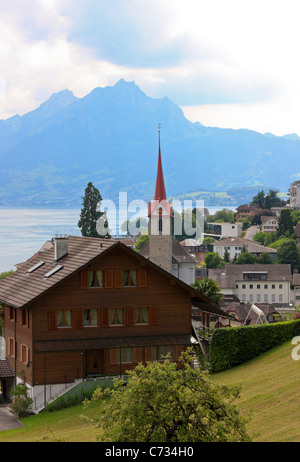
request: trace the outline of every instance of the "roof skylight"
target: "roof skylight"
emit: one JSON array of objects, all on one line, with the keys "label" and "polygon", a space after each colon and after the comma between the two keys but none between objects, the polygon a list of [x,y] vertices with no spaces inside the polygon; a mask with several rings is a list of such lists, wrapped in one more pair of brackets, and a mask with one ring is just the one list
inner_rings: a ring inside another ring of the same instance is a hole
[{"label": "roof skylight", "polygon": [[50,277],[64,267],[60,265],[57,266],[44,275],[44,278],[48,278]]},{"label": "roof skylight", "polygon": [[39,262],[35,265],[26,271],[26,273],[31,273],[33,272],[40,267],[44,265],[44,261],[41,261]]}]

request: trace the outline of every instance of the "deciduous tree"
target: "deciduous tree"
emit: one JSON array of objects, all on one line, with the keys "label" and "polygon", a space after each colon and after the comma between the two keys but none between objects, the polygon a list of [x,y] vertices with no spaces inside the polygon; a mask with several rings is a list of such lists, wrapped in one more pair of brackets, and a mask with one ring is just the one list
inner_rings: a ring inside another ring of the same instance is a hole
[{"label": "deciduous tree", "polygon": [[[111,442],[228,442],[252,441],[246,430],[246,420],[241,415],[239,410],[233,402],[239,396],[240,388],[236,386],[229,386],[217,385],[209,380],[207,372],[199,368],[195,369],[190,365],[194,358],[189,351],[181,355],[181,368],[168,359],[163,362],[150,362],[145,365],[139,364],[135,370],[128,372],[129,377],[127,382],[119,380],[115,381],[115,389],[106,392],[98,388],[94,393],[92,400],[102,400],[101,411],[94,423],[100,427],[100,441]],[[109,399],[103,400],[106,394],[109,394]]]}]

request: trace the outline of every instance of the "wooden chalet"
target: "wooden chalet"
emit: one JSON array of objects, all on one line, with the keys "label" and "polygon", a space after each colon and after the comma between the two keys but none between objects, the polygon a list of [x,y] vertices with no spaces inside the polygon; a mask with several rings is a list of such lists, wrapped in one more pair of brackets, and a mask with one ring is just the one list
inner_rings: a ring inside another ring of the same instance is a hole
[{"label": "wooden chalet", "polygon": [[15,272],[0,282],[0,303],[4,308],[3,328],[6,350],[5,378],[0,376],[0,380],[10,381],[10,387],[19,381],[20,371],[24,371],[26,384],[30,389],[32,398],[44,393],[45,398],[48,385],[69,384],[77,379],[83,379],[90,375],[119,375],[143,362],[162,359],[169,352],[173,361],[177,361],[182,351],[191,344],[192,327],[191,322],[191,307],[196,306],[201,310],[203,323],[208,323],[210,315],[223,317],[227,315],[198,292],[168,272],[123,244],[114,240],[73,236],[55,237],[51,244],[25,262],[18,265]]}]

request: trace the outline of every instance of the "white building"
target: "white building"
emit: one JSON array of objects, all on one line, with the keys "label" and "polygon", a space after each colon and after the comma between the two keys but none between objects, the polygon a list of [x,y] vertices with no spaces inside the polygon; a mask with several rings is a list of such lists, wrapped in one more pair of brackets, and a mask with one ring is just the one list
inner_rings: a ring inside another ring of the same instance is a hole
[{"label": "white building", "polygon": [[219,226],[220,228],[220,233],[221,239],[226,238],[234,237],[238,237],[241,235],[242,231],[242,224],[241,222],[233,223],[223,222],[225,223],[221,223],[215,222],[217,223],[207,223],[207,225],[215,226]]},{"label": "white building", "polygon": [[263,253],[268,253],[273,261],[275,262],[277,253],[277,250],[272,248],[266,247],[254,241],[238,237],[239,238],[232,238],[216,241],[213,245],[213,252],[218,253],[224,259],[225,249],[228,251],[230,260],[233,260],[234,258],[239,256],[245,246],[246,251],[252,254],[252,255],[259,256]]},{"label": "white building", "polygon": [[276,231],[278,227],[278,223],[279,217],[277,216],[262,216],[261,219],[262,224],[261,229],[264,232],[269,232]]},{"label": "white building", "polygon": [[260,265],[262,264],[233,265],[227,264],[224,269],[208,269],[208,277],[216,281],[224,295],[235,295],[240,301],[250,303],[271,303],[277,305],[288,305],[291,299],[290,288],[290,284],[292,280],[291,267],[289,264],[280,264]]},{"label": "white building", "polygon": [[289,189],[290,201],[290,205],[293,209],[298,210],[300,210],[300,182],[299,180],[292,183],[291,184]]}]

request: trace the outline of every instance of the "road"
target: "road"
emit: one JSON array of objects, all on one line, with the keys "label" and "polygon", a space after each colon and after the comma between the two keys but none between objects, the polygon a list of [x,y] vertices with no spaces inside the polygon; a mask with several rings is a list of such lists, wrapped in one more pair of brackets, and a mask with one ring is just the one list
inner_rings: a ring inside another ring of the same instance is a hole
[{"label": "road", "polygon": [[247,230],[245,235],[245,239],[252,240],[253,240],[254,235],[259,231],[259,228],[256,226],[250,226]]}]

